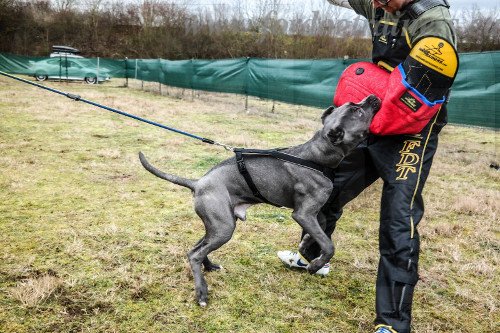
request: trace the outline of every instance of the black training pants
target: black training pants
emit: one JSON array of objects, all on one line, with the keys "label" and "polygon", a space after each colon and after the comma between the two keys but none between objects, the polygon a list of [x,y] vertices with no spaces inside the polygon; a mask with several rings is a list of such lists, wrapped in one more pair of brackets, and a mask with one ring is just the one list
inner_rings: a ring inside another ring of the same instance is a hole
[{"label": "black training pants", "polygon": [[[344,159],[336,170],[332,196],[328,204],[324,206],[318,217],[326,226],[325,231],[330,237],[342,212],[342,207],[380,177],[384,181],[381,203],[379,239],[380,258],[376,284],[376,318],[375,323],[388,325],[400,333],[410,333],[411,312],[413,291],[418,279],[419,239],[417,227],[424,213],[422,191],[429,173],[438,142],[438,134],[446,122],[446,110],[441,110],[441,114],[433,118],[419,135],[372,136]],[[315,243],[302,253],[306,259],[311,260],[320,254],[319,246]]]}]

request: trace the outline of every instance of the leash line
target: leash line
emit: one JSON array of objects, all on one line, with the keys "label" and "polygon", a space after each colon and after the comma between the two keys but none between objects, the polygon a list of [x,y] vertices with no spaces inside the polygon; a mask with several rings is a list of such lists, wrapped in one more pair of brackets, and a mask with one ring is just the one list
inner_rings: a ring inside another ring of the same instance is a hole
[{"label": "leash line", "polygon": [[199,140],[205,143],[220,146],[229,151],[234,151],[234,147],[221,143],[215,141],[207,138],[202,137],[161,124],[132,114],[97,103],[83,98],[79,95],[68,93],[55,89],[9,74],[2,71],[0,71],[0,75],[2,75],[21,82],[26,83],[51,92],[59,94],[78,102],[83,102],[106,110],[112,112],[155,126],[159,127],[163,129],[187,136],[191,138]]}]

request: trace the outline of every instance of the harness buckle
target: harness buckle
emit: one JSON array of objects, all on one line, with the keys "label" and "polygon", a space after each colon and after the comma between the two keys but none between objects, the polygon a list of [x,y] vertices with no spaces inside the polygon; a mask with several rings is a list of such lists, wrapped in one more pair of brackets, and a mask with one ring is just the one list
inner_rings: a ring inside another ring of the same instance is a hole
[{"label": "harness buckle", "polygon": [[241,173],[248,173],[246,166],[243,160],[237,160],[237,162],[238,168]]}]

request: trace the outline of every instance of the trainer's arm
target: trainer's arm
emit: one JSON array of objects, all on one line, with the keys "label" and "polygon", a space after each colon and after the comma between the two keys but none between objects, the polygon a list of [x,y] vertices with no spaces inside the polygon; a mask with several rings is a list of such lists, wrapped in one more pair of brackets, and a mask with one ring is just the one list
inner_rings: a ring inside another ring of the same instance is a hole
[{"label": "trainer's arm", "polygon": [[372,0],[326,0],[330,3],[337,6],[354,10],[355,13],[364,17],[370,20],[374,15],[374,10]]},{"label": "trainer's arm", "polygon": [[352,8],[348,0],[326,0],[330,3],[334,5],[350,9],[352,9]]}]

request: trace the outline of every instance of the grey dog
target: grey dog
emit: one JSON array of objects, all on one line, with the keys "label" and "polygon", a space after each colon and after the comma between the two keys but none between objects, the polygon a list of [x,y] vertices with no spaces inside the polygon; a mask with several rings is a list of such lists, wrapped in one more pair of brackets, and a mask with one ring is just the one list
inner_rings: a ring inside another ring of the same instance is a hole
[{"label": "grey dog", "polygon": [[[192,180],[165,173],[152,166],[146,159],[144,155],[139,153],[140,161],[147,170],[158,177],[193,190],[195,211],[204,223],[206,233],[188,253],[188,257],[195,283],[196,298],[200,306],[206,306],[208,294],[207,284],[201,268],[202,263],[207,272],[221,268],[209,260],[207,255],[230,240],[235,229],[237,219],[245,220],[247,207],[264,202],[255,196],[239,171],[234,157],[220,163],[198,180]],[[247,158],[246,166],[261,194],[277,205],[293,209],[292,216],[308,235],[307,239],[316,241],[322,250],[320,256],[309,263],[307,270],[312,274],[328,263],[334,253],[334,244],[324,231],[317,218],[321,208],[328,200],[333,188],[332,181],[321,172],[269,156],[260,156]],[[371,94],[358,104],[348,103],[338,108],[330,107],[322,114],[323,128],[315,133],[312,139],[303,144],[281,150],[285,153],[330,168],[335,168],[348,153],[367,137],[369,126],[374,114],[380,107],[380,100]]]}]

